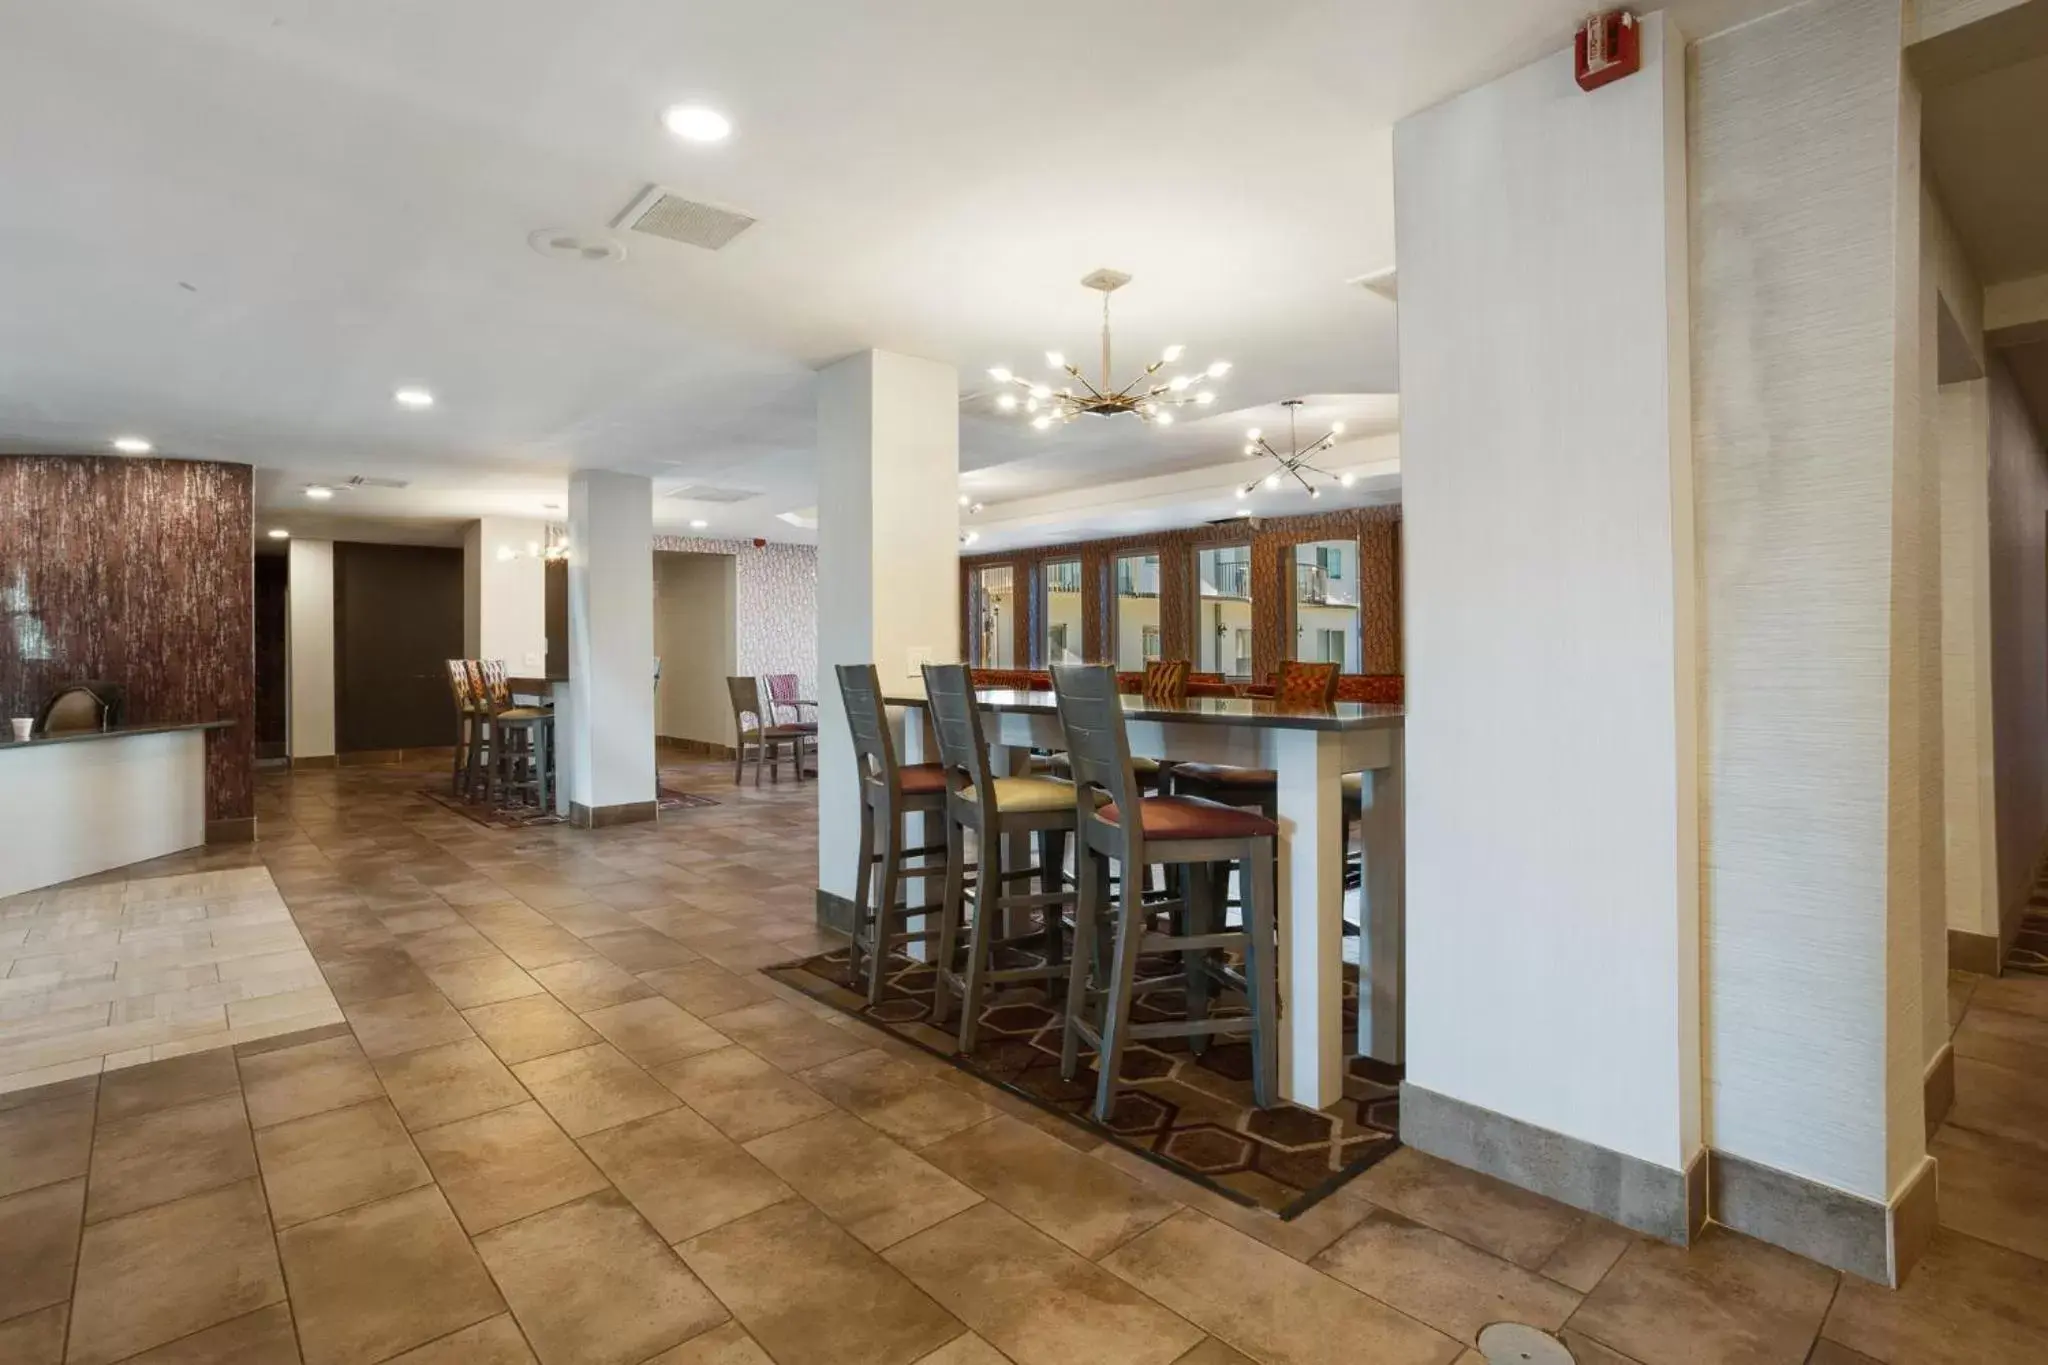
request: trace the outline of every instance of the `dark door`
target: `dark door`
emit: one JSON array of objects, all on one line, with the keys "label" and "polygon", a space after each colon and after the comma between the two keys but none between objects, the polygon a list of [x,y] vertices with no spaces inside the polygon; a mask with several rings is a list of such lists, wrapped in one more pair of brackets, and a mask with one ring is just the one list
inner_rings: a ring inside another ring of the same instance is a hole
[{"label": "dark door", "polygon": [[254,608],[256,756],[259,760],[284,757],[287,739],[287,662],[288,558],[282,553],[260,550],[254,556]]},{"label": "dark door", "polygon": [[456,719],[447,680],[446,661],[463,655],[463,557],[461,549],[336,542],[335,549],[336,699],[337,751],[342,753],[447,746],[456,741]]}]

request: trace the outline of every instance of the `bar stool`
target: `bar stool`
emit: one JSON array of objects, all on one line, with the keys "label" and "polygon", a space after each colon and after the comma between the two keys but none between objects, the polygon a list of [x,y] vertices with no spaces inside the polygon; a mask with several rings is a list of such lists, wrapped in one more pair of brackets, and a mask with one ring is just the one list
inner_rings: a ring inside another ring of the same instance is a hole
[{"label": "bar stool", "polygon": [[[1258,810],[1269,819],[1277,818],[1277,775],[1274,770],[1205,763],[1181,763],[1174,766],[1171,776],[1172,792]],[[1275,676],[1273,702],[1288,709],[1328,708],[1334,706],[1340,665],[1284,660]]]},{"label": "bar stool", "polygon": [[450,658],[446,663],[451,696],[456,710],[457,736],[451,775],[451,791],[458,797],[467,798],[472,788],[472,780],[478,770],[476,756],[484,738],[485,712],[480,691],[472,687],[468,660]]},{"label": "bar stool", "polygon": [[[1075,1078],[1081,1039],[1096,1045],[1098,1078],[1094,1117],[1107,1123],[1112,1108],[1124,1049],[1133,1038],[1187,1037],[1194,1048],[1217,1034],[1251,1034],[1254,1101],[1263,1108],[1277,1102],[1277,1007],[1274,856],[1277,825],[1256,812],[1186,796],[1139,796],[1114,672],[1106,667],[1080,665],[1055,668],[1055,695],[1074,773],[1080,863],[1075,936],[1065,1009],[1061,1067],[1063,1079]],[[1147,953],[1181,953],[1190,1016],[1187,1020],[1133,1024],[1130,1019],[1138,958]],[[1149,925],[1158,905],[1146,906],[1131,867],[1178,866],[1185,892],[1183,933],[1156,932]],[[1247,904],[1243,929],[1219,930],[1220,886],[1213,864],[1243,863]],[[1210,987],[1219,984],[1244,990],[1250,1009],[1248,1016],[1210,1017]],[[1113,859],[1122,869],[1120,896],[1113,903],[1108,894],[1108,865]],[[1244,972],[1232,972],[1216,955],[1232,949],[1243,953]],[[1111,802],[1096,808],[1095,792],[1107,792]],[[1089,1017],[1095,1001],[1102,1001],[1098,1018]]]},{"label": "bar stool", "polygon": [[543,708],[512,706],[507,671],[502,660],[480,661],[489,753],[485,765],[486,799],[497,805],[513,804],[506,799],[531,797],[533,804],[543,810],[551,809],[554,793],[553,711]]},{"label": "bar stool", "polygon": [[[948,791],[946,806],[947,872],[940,919],[932,1025],[944,1027],[956,993],[962,1002],[957,1044],[963,1053],[973,1049],[985,987],[1032,980],[1062,982],[1067,974],[1064,949],[1065,910],[1075,902],[1064,875],[1068,837],[1075,828],[1076,793],[1072,782],[1041,775],[991,776],[980,713],[966,666],[924,666],[927,698]],[[975,836],[977,856],[964,971],[957,968],[958,934],[968,893],[965,845],[968,832]],[[1044,965],[997,968],[993,962],[997,950],[1026,942],[1033,937],[1043,938]],[[1011,870],[1003,863],[1009,835],[1039,838],[1038,865]],[[1009,912],[1034,909],[1042,912],[1042,929],[1016,938],[1003,937]],[[1009,882],[1039,879],[1038,893],[1008,891]]]},{"label": "bar stool", "polygon": [[[849,976],[858,984],[865,954],[868,1003],[879,1004],[889,957],[900,945],[937,939],[938,929],[909,930],[908,918],[934,913],[938,907],[909,908],[898,902],[906,872],[926,876],[946,869],[932,859],[946,851],[945,843],[906,848],[903,818],[910,814],[944,815],[948,795],[944,769],[937,763],[899,765],[882,700],[878,675],[873,665],[839,665],[836,669],[855,752],[859,800],[859,846],[861,854],[856,877],[849,959]],[[879,865],[878,886],[870,874]]]}]

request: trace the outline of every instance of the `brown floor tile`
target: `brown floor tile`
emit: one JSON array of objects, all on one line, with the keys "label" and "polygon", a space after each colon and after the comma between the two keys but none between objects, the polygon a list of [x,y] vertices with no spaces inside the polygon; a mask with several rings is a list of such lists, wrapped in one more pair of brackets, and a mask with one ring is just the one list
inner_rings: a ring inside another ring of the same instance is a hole
[{"label": "brown floor tile", "polygon": [[410,933],[399,939],[400,946],[409,958],[430,975],[434,969],[474,958],[504,956],[491,940],[458,917],[455,923],[436,927],[430,930]]},{"label": "brown floor tile", "polygon": [[1540,1267],[1578,1227],[1583,1217],[1578,1210],[1410,1148],[1397,1151],[1353,1180],[1360,1193],[1375,1203],[1529,1269]]},{"label": "brown floor tile", "polygon": [[274,1227],[284,1228],[429,1184],[429,1173],[390,1104],[381,1099],[280,1124],[260,1131],[256,1140]]},{"label": "brown floor tile", "polygon": [[596,1043],[600,1036],[550,995],[542,994],[467,1010],[464,1016],[502,1061],[510,1065]]},{"label": "brown floor tile", "polygon": [[1383,1209],[1370,1216],[1311,1262],[1315,1267],[1455,1338],[1474,1344],[1480,1328],[1497,1321],[1519,1322],[1554,1332],[1570,1317],[1583,1296],[1578,1292]]},{"label": "brown floor tile", "polygon": [[1979,980],[1970,998],[1970,1009],[1987,1007],[2048,1019],[2048,992],[2041,989],[2041,978],[2018,974]]},{"label": "brown floor tile", "polygon": [[864,1039],[777,999],[744,1007],[707,1018],[705,1022],[779,1068],[794,1073],[844,1057],[870,1046]]},{"label": "brown floor tile", "polygon": [[101,1075],[95,1073],[23,1089],[0,1092],[0,1113],[58,1100],[95,1102]]},{"label": "brown floor tile", "polygon": [[679,1242],[793,1196],[790,1187],[700,1116],[682,1107],[592,1134],[581,1141],[585,1151],[667,1242]]},{"label": "brown floor tile", "polygon": [[[1174,1365],[1252,1365],[1249,1359],[1211,1336],[1177,1361]],[[1459,1357],[1455,1365],[1488,1365],[1475,1351]]]},{"label": "brown floor tile", "polygon": [[2048,1068],[2048,1015],[2027,1014],[1978,1004],[1969,1010],[1953,1034],[1953,1047],[1957,1057],[1988,1062],[2018,1071],[2039,1074]]},{"label": "brown floor tile", "polygon": [[244,1098],[251,1125],[260,1128],[382,1096],[384,1088],[350,1032],[341,1036],[239,1058]]},{"label": "brown floor tile", "polygon": [[490,926],[479,926],[498,948],[520,966],[530,972],[572,961],[593,959],[595,952],[575,936],[543,920],[538,927],[503,928]]},{"label": "brown floor tile", "polygon": [[654,930],[632,923],[632,927],[616,932],[585,936],[585,942],[609,960],[629,972],[637,974],[681,966],[702,960],[699,953]]},{"label": "brown floor tile", "polygon": [[488,1319],[394,1358],[389,1365],[532,1365],[534,1357],[514,1319],[507,1313]]},{"label": "brown floor tile", "polygon": [[493,950],[488,956],[471,957],[425,969],[431,981],[459,1010],[542,994],[545,988],[503,954]]},{"label": "brown floor tile", "polygon": [[1938,1230],[1929,1248],[1897,1291],[1845,1276],[1823,1329],[1825,1338],[1889,1365],[1970,1365],[2041,1360],[2048,1337],[2048,1264],[1946,1228]]},{"label": "brown floor tile", "polygon": [[941,1305],[1019,1365],[1060,1365],[1079,1360],[1112,1360],[1135,1365],[1168,1365],[1203,1339],[1202,1332],[1110,1274],[997,1207],[985,1203],[901,1242],[884,1256]]},{"label": "brown floor tile", "polygon": [[737,1322],[729,1321],[649,1360],[645,1365],[776,1365],[771,1359]]},{"label": "brown floor tile", "polygon": [[534,969],[531,975],[566,1006],[580,1014],[653,995],[652,990],[627,971],[600,957],[588,957]]},{"label": "brown floor tile", "polygon": [[62,1365],[68,1315],[68,1308],[62,1304],[7,1320],[0,1320],[0,1359],[12,1365]]},{"label": "brown floor tile", "polygon": [[344,1007],[344,1013],[355,1032],[364,1053],[374,1060],[474,1036],[463,1016],[437,991],[430,990],[420,993],[400,995]]},{"label": "brown floor tile", "polygon": [[236,1092],[240,1084],[232,1050],[220,1048],[108,1072],[102,1077],[98,1105],[98,1121],[103,1124]]},{"label": "brown floor tile", "polygon": [[1959,1057],[1955,1064],[1955,1100],[1947,1118],[1949,1126],[1991,1134],[2048,1150],[2048,1096],[2036,1075],[1985,1062]]},{"label": "brown floor tile", "polygon": [[[1560,1338],[1575,1355],[1575,1365],[1640,1365],[1642,1364],[1581,1332],[1568,1328],[1560,1334]],[[1809,1356],[1810,1363],[1820,1358],[1815,1356]]]},{"label": "brown floor tile", "polygon": [[1628,1229],[1592,1215],[1585,1215],[1578,1226],[1541,1266],[1541,1274],[1582,1293],[1589,1293],[1638,1236]]},{"label": "brown floor tile", "polygon": [[808,1204],[793,1199],[689,1240],[679,1248],[683,1258],[779,1365],[910,1365],[960,1334],[964,1327],[897,1271]]},{"label": "brown floor tile", "polygon": [[484,1043],[471,1038],[406,1053],[379,1061],[376,1066],[389,1097],[410,1130],[417,1131],[527,1100],[526,1091]]},{"label": "brown floor tile", "polygon": [[238,1092],[99,1125],[95,1134],[87,1209],[88,1221],[98,1222],[206,1190],[248,1179],[258,1173],[249,1126]]},{"label": "brown floor tile", "polygon": [[1145,1185],[1027,1125],[1003,1115],[925,1149],[921,1154],[928,1161],[1090,1260],[1095,1259],[1171,1215],[1179,1205]]},{"label": "brown floor tile", "polygon": [[550,922],[583,940],[592,947],[597,947],[593,939],[607,934],[628,933],[644,930],[645,926],[620,909],[593,900],[572,905],[548,908],[543,914]]},{"label": "brown floor tile", "polygon": [[85,1180],[77,1178],[0,1198],[0,1321],[69,1301],[84,1209]]},{"label": "brown floor tile", "polygon": [[605,1179],[537,1104],[527,1102],[415,1134],[415,1140],[465,1228],[473,1235],[604,1188]]},{"label": "brown floor tile", "polygon": [[131,1358],[125,1365],[301,1365],[295,1330],[288,1305],[277,1303]]},{"label": "brown floor tile", "polygon": [[[1806,1365],[1886,1365],[1871,1357],[1823,1338],[1817,1342],[1807,1359]],[[1596,1358],[1589,1363],[1582,1357],[1580,1365],[1605,1365]],[[1615,1355],[1614,1360],[1621,1361],[1621,1357]]]},{"label": "brown floor tile", "polygon": [[728,1046],[727,1038],[663,997],[651,996],[586,1012],[582,1018],[623,1053],[642,1066],[651,1068]]},{"label": "brown floor tile", "polygon": [[1104,1143],[1088,1154],[1089,1159],[1108,1166],[1165,1198],[1182,1203],[1297,1260],[1307,1262],[1368,1216],[1375,1208],[1354,1178],[1292,1220],[1282,1220],[1259,1207],[1247,1207],[1186,1179],[1116,1145]]},{"label": "brown floor tile", "polygon": [[513,1068],[519,1080],[569,1135],[578,1137],[675,1106],[676,1098],[669,1090],[607,1043],[539,1058]]},{"label": "brown floor tile", "polygon": [[378,915],[384,927],[394,934],[402,937],[467,923],[457,913],[436,898],[434,902],[421,908]]},{"label": "brown floor tile", "polygon": [[655,1069],[656,1078],[733,1141],[742,1143],[833,1111],[829,1101],[740,1046],[725,1048]]},{"label": "brown floor tile", "polygon": [[1817,1334],[1839,1277],[1832,1271],[1780,1249],[1719,1228],[1712,1228],[1689,1249],[1646,1240],[1634,1243],[1573,1316],[1570,1325],[1649,1365],[1704,1358],[1740,1365],[1803,1360]]},{"label": "brown floor tile", "polygon": [[316,945],[321,972],[336,1000],[343,1008],[369,1001],[432,990],[431,983],[414,960],[395,942],[386,943],[339,955],[320,954]]},{"label": "brown floor tile", "polygon": [[1349,1365],[1363,1358],[1385,1365],[1449,1365],[1463,1348],[1455,1341],[1289,1257],[1200,1214],[1183,1211],[1104,1258],[1102,1265],[1157,1301],[1254,1359],[1297,1365]]},{"label": "brown floor tile", "polygon": [[260,1183],[253,1179],[87,1227],[81,1242],[68,1365],[103,1365],[284,1300],[284,1288]]},{"label": "brown floor tile", "polygon": [[1939,1163],[1939,1217],[1942,1225],[2048,1262],[2048,1163],[2037,1146],[1947,1125],[1936,1136],[1928,1151]]},{"label": "brown floor tile", "polygon": [[927,1069],[871,1048],[805,1071],[798,1078],[828,1099],[908,1147],[920,1148],[993,1118],[998,1111],[966,1091],[944,1082]]},{"label": "brown floor tile", "polygon": [[94,1123],[94,1093],[72,1091],[36,1103],[0,1110],[0,1196],[86,1174],[90,1160]]},{"label": "brown floor tile", "polygon": [[480,1235],[476,1244],[543,1365],[600,1365],[639,1361],[704,1332],[728,1318],[727,1311],[619,1194],[607,1190]]},{"label": "brown floor tile", "polygon": [[747,1151],[862,1242],[878,1250],[944,1220],[980,1201],[980,1195],[849,1114],[833,1113],[746,1143]]},{"label": "brown floor tile", "polygon": [[277,1234],[306,1365],[380,1360],[504,1311],[504,1304],[439,1191],[430,1186],[285,1230]]},{"label": "brown floor tile", "polygon": [[773,998],[771,993],[753,979],[736,974],[714,964],[705,962],[641,973],[641,980],[668,999],[702,1019]]}]

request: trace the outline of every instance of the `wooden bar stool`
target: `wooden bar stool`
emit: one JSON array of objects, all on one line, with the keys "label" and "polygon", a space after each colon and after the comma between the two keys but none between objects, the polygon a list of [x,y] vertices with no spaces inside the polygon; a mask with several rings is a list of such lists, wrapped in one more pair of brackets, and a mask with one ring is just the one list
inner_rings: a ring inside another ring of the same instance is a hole
[{"label": "wooden bar stool", "polygon": [[[1075,828],[1076,793],[1072,782],[1043,775],[993,776],[973,685],[965,665],[924,666],[929,707],[948,791],[946,806],[947,872],[940,919],[932,1025],[944,1027],[957,993],[962,1011],[957,1037],[961,1052],[973,1050],[985,987],[1027,981],[1054,982],[1065,980],[1065,910],[1075,902],[1064,875],[1068,838]],[[1026,942],[1041,938],[1046,959],[1041,966],[996,967],[997,950]],[[1039,840],[1038,865],[1012,869],[1003,864],[1007,836],[1034,834]],[[967,834],[973,834],[977,853],[964,968],[958,966],[958,934],[969,897],[965,851]],[[1040,911],[1043,926],[1032,934],[1004,937],[1010,911]],[[1008,884],[1036,877],[1040,890],[1011,892]]]},{"label": "wooden bar stool", "polygon": [[[1277,1102],[1277,1007],[1274,854],[1278,826],[1258,812],[1182,795],[1143,797],[1139,794],[1114,673],[1106,667],[1079,665],[1054,668],[1057,703],[1074,775],[1080,868],[1075,931],[1062,1042],[1062,1077],[1071,1080],[1077,1072],[1079,1043],[1085,1039],[1097,1047],[1098,1084],[1093,1114],[1104,1123],[1112,1111],[1124,1048],[1133,1038],[1188,1037],[1192,1047],[1217,1034],[1251,1034],[1254,1100],[1263,1108]],[[1185,1021],[1131,1023],[1138,958],[1147,953],[1182,954],[1190,1015]],[[1179,867],[1186,890],[1182,933],[1156,932],[1149,925],[1158,905],[1147,906],[1132,870],[1158,864]],[[1220,931],[1219,881],[1211,865],[1240,862],[1248,901],[1241,930]],[[1210,988],[1219,984],[1244,990],[1250,1014],[1216,1019],[1209,1014]],[[1110,861],[1121,866],[1120,893],[1112,903],[1108,891]],[[1231,950],[1243,954],[1243,974],[1231,971],[1217,955]],[[1110,803],[1096,807],[1097,791],[1109,795]]]},{"label": "wooden bar stool", "polygon": [[903,821],[909,814],[943,815],[947,799],[946,774],[939,763],[899,765],[882,700],[879,678],[873,665],[838,665],[837,672],[855,753],[859,801],[859,863],[856,878],[849,962],[850,977],[859,983],[865,955],[869,1004],[880,1003],[889,957],[900,945],[937,939],[938,929],[909,930],[909,918],[938,913],[938,906],[909,908],[900,902],[906,873],[927,877],[946,869],[934,859],[945,852],[945,843],[907,847]]},{"label": "wooden bar stool", "polygon": [[451,790],[457,797],[469,799],[479,770],[478,754],[484,742],[487,714],[480,686],[472,683],[470,661],[450,658],[446,663],[451,694],[457,716],[457,736],[451,775]]}]

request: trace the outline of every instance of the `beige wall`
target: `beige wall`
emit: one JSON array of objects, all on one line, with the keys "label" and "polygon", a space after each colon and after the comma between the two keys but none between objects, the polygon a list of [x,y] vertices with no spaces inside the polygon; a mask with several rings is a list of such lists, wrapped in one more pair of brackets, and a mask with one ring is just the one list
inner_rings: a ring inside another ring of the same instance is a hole
[{"label": "beige wall", "polygon": [[[1237,630],[1249,632],[1252,625],[1252,604],[1244,599],[1203,596],[1197,600],[1194,672],[1222,672],[1227,676],[1249,676],[1252,665],[1250,644],[1246,643],[1240,656],[1237,647]],[[1217,624],[1220,619],[1224,634],[1219,642],[1217,635]]]},{"label": "beige wall", "polygon": [[[1085,648],[1083,617],[1083,596],[1080,592],[1048,591],[1045,595],[1047,608],[1046,623],[1047,634],[1043,656],[1049,664],[1084,662]],[[1066,653],[1055,657],[1049,647],[1051,628],[1058,625],[1066,626]]]},{"label": "beige wall", "polygon": [[734,742],[726,678],[737,672],[735,562],[732,555],[655,552],[655,648],[663,666],[656,710],[657,733],[666,737],[727,746]]},{"label": "beige wall", "polygon": [[1146,664],[1143,635],[1146,628],[1158,629],[1160,621],[1160,599],[1156,597],[1117,597],[1115,604],[1117,644],[1115,664],[1122,671],[1142,671]]},{"label": "beige wall", "polygon": [[1997,902],[2008,923],[2022,912],[2048,827],[2048,460],[2044,460],[2042,435],[2033,425],[2010,370],[1994,359],[1987,383],[1992,702],[1995,732],[1995,771]]}]

